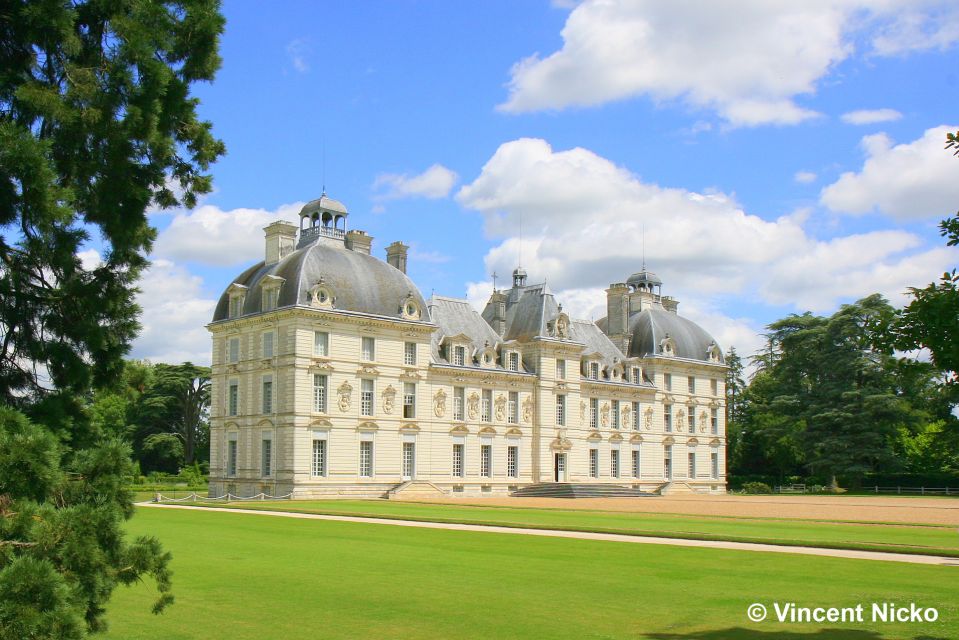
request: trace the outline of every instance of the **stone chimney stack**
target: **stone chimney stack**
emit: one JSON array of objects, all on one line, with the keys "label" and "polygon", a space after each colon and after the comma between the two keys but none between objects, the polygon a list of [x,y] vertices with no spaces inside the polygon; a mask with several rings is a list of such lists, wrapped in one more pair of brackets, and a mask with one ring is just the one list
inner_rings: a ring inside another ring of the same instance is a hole
[{"label": "stone chimney stack", "polygon": [[294,250],[295,246],[297,228],[294,224],[283,221],[277,221],[264,228],[265,236],[265,264],[271,264],[276,263],[284,258]]},{"label": "stone chimney stack", "polygon": [[624,283],[612,283],[606,291],[607,297],[607,335],[622,351],[626,352],[628,339],[629,287]]},{"label": "stone chimney stack", "polygon": [[408,246],[399,241],[395,241],[386,248],[386,262],[392,266],[405,274],[407,271],[407,266]]},{"label": "stone chimney stack", "polygon": [[671,297],[663,297],[661,301],[663,306],[666,310],[674,313],[678,312],[679,301]]},{"label": "stone chimney stack", "polygon": [[361,230],[351,230],[346,233],[345,240],[347,248],[356,252],[371,255],[371,250],[373,238]]}]

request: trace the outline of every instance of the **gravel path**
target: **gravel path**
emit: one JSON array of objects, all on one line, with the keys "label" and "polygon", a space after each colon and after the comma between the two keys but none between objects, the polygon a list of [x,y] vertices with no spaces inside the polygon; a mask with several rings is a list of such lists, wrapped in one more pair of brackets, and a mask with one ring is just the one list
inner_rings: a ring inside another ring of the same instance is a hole
[{"label": "gravel path", "polygon": [[770,552],[912,563],[917,564],[959,566],[959,559],[946,557],[808,547],[792,547],[764,544],[666,538],[596,533],[533,529],[480,525],[439,523],[365,517],[343,516],[215,507],[199,507],[182,505],[147,503],[138,503],[138,506],[167,509],[201,510],[256,515],[375,524],[423,528],[485,532],[635,543]]}]

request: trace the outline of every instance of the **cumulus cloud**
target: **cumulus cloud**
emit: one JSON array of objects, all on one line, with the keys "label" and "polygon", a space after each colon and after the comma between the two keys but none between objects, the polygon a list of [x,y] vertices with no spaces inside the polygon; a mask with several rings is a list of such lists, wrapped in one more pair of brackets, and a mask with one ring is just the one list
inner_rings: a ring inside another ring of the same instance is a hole
[{"label": "cumulus cloud", "polygon": [[804,184],[808,184],[813,182],[817,179],[817,174],[813,172],[805,171],[799,171],[794,174],[794,179],[797,183]]},{"label": "cumulus cloud", "polygon": [[89,271],[99,267],[102,263],[102,258],[99,252],[93,248],[88,250],[81,251],[76,254],[80,261],[83,269]]},{"label": "cumulus cloud", "polygon": [[282,205],[274,210],[242,208],[224,210],[212,205],[203,205],[191,211],[178,211],[168,226],[159,234],[154,249],[154,255],[176,261],[187,261],[220,266],[227,266],[250,263],[251,258],[262,255],[264,250],[263,227],[278,220],[297,222],[302,202]]},{"label": "cumulus cloud", "polygon": [[[812,0],[796,3],[743,0],[720,2],[633,0],[586,0],[571,12],[561,33],[563,48],[544,57],[537,53],[513,64],[507,100],[498,107],[507,113],[594,106],[643,94],[657,101],[680,100],[695,108],[714,110],[732,126],[792,125],[817,116],[815,111],[796,103],[797,97],[814,93],[820,80],[854,52],[854,35],[869,43],[868,50],[877,55],[891,55],[931,46],[919,34],[932,32],[937,46],[945,47],[959,39],[959,34],[952,27],[955,12],[944,0],[904,3],[893,0]],[[938,18],[947,14],[948,18],[943,25]],[[900,4],[907,4],[911,9],[904,12]]]},{"label": "cumulus cloud", "polygon": [[455,172],[439,164],[434,164],[421,173],[416,175],[386,173],[378,175],[373,184],[373,189],[378,192],[375,197],[380,200],[384,200],[416,197],[432,199],[446,198],[450,193],[458,177]]},{"label": "cumulus cloud", "polygon": [[841,116],[841,120],[847,124],[860,125],[864,125],[894,121],[901,119],[902,115],[899,111],[889,108],[883,108],[872,110],[857,110],[845,113]]},{"label": "cumulus cloud", "polygon": [[309,73],[310,67],[308,60],[312,50],[309,40],[302,38],[298,38],[293,40],[286,45],[286,52],[290,62],[295,71],[299,73]]},{"label": "cumulus cloud", "polygon": [[861,145],[867,157],[860,171],[843,173],[838,180],[822,189],[819,202],[834,211],[853,214],[880,212],[899,219],[914,219],[943,217],[955,210],[955,204],[959,199],[959,182],[956,178],[955,158],[943,150],[946,133],[958,129],[956,125],[943,125],[926,130],[920,138],[911,142],[896,145],[884,132],[863,137]]}]

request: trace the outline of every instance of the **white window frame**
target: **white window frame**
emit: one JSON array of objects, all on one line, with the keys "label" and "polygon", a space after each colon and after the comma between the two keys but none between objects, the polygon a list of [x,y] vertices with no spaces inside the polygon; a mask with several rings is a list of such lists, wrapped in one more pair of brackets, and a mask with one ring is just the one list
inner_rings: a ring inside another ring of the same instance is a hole
[{"label": "white window frame", "polygon": [[454,345],[452,349],[453,353],[453,362],[454,366],[465,366],[466,356],[466,347],[459,345]]},{"label": "white window frame", "polygon": [[664,405],[664,432],[671,433],[673,430],[673,426],[672,405]]},{"label": "white window frame", "polygon": [[594,478],[599,478],[599,450],[592,446],[589,450],[589,477]]},{"label": "white window frame", "polygon": [[687,479],[695,480],[697,471],[696,466],[697,461],[695,448],[691,448],[687,453]]},{"label": "white window frame", "polygon": [[589,398],[589,425],[592,430],[598,428],[599,420],[599,402],[598,398]]},{"label": "white window frame", "polygon": [[599,362],[589,362],[587,365],[588,379],[595,380],[599,379]]},{"label": "white window frame", "polygon": [[639,431],[641,428],[641,403],[638,401],[633,401],[632,404],[632,429],[635,431]]},{"label": "white window frame", "polygon": [[[329,446],[328,431],[313,431],[312,438],[311,461],[311,477],[328,477]],[[317,444],[323,444],[319,449],[320,457],[318,457]]]},{"label": "white window frame", "polygon": [[688,418],[687,419],[687,425],[689,433],[695,433],[696,429],[696,425],[695,406],[688,406],[687,409]]},{"label": "white window frame", "polygon": [[465,387],[454,387],[453,392],[453,420],[458,421],[463,421],[465,418]]},{"label": "white window frame", "polygon": [[641,445],[634,445],[632,449],[632,457],[631,461],[632,471],[633,478],[641,478],[642,457],[641,454]]},{"label": "white window frame", "polygon": [[718,451],[712,451],[710,455],[711,471],[711,475],[712,479],[719,479],[719,456]]},{"label": "white window frame", "polygon": [[404,365],[409,366],[415,366],[417,363],[417,346],[415,342],[404,342]]},{"label": "white window frame", "polygon": [[519,466],[519,446],[515,444],[508,444],[507,449],[507,476],[511,478],[518,478]]},{"label": "white window frame", "polygon": [[457,478],[464,478],[466,474],[465,447],[465,442],[463,438],[453,440],[451,451],[451,476]]},{"label": "white window frame", "polygon": [[361,336],[361,360],[368,362],[374,362],[376,357],[376,345],[375,338],[370,336]]},{"label": "white window frame", "polygon": [[492,443],[491,439],[481,439],[480,448],[480,476],[486,478],[491,478],[493,474],[493,458]]},{"label": "white window frame", "polygon": [[274,354],[274,334],[271,330],[262,334],[262,341],[261,345],[263,358],[272,358]]},{"label": "white window frame", "polygon": [[508,354],[508,371],[515,372],[519,371],[519,353],[515,351],[509,351]]},{"label": "white window frame", "polygon": [[672,391],[672,377],[671,373],[664,373],[664,390],[668,391]]},{"label": "white window frame", "polygon": [[370,378],[361,378],[360,405],[360,415],[371,418],[374,414],[375,402],[375,381]]},{"label": "white window frame", "polygon": [[403,409],[403,419],[416,419],[416,382],[404,382]]},{"label": "white window frame", "polygon": [[610,451],[610,476],[613,478],[620,478],[621,467],[620,462],[620,449],[614,447]]},{"label": "white window frame", "polygon": [[612,428],[617,430],[621,428],[621,418],[620,401],[615,399],[611,401],[611,418]]},{"label": "white window frame", "polygon": [[556,422],[557,426],[566,426],[566,400],[567,396],[564,394],[556,394]]},{"label": "white window frame", "polygon": [[329,332],[323,331],[314,331],[314,341],[313,352],[314,356],[327,357],[329,356],[329,348],[330,336]]},{"label": "white window frame", "polygon": [[561,380],[566,380],[566,359],[556,359],[556,379]]},{"label": "white window frame", "polygon": [[510,391],[508,395],[508,403],[507,422],[510,424],[518,424],[519,420],[519,394],[515,391]]},{"label": "white window frame", "polygon": [[327,413],[328,409],[329,392],[329,376],[326,374],[314,374],[313,379],[313,411],[319,413]]},{"label": "white window frame", "polygon": [[358,476],[364,478],[372,478],[375,474],[375,453],[374,442],[372,438],[362,439],[359,444],[358,458]]},{"label": "white window frame", "polygon": [[687,389],[689,394],[696,394],[696,376],[688,376]]},{"label": "white window frame", "polygon": [[491,389],[483,389],[481,395],[481,421],[485,423],[492,423],[493,403],[493,393]]}]

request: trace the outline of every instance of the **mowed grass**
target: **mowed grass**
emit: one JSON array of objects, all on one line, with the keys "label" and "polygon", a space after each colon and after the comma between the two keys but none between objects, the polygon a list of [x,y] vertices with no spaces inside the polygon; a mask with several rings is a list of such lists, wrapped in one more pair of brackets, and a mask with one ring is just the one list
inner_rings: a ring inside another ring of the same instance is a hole
[{"label": "mowed grass", "polygon": [[[665,638],[696,637],[704,639],[815,638],[952,638],[959,622],[959,568],[805,556],[399,527],[217,512],[140,508],[128,527],[130,534],[155,534],[172,553],[176,602],[159,617],[149,613],[155,590],[147,583],[116,590],[108,610],[110,629],[105,637],[117,640],[269,640],[387,638],[444,639],[467,638]],[[748,622],[744,612],[751,603],[794,602],[804,606],[853,606],[878,601],[911,602],[940,610],[936,623],[793,624]]]},{"label": "mowed grass", "polygon": [[674,537],[817,546],[940,555],[959,556],[959,528],[941,525],[902,525],[758,518],[703,517],[666,514],[527,508],[491,507],[369,500],[351,501],[325,500],[327,501],[243,502],[209,505],[239,508],[278,510],[308,513],[369,516],[456,523],[487,524]]}]

